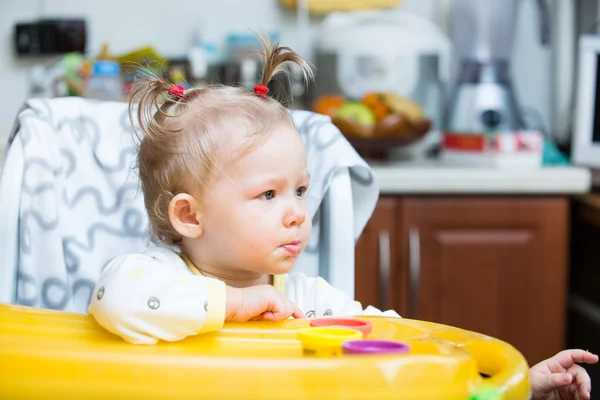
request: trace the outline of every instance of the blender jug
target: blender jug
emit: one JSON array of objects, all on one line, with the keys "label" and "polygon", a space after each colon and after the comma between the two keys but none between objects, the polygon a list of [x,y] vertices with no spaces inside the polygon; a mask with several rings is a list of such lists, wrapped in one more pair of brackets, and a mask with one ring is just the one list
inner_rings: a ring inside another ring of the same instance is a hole
[{"label": "blender jug", "polygon": [[[449,106],[446,124],[446,131],[469,133],[504,132],[516,131],[524,128],[511,83],[510,72],[510,61],[517,15],[521,0],[457,0],[452,20],[452,33],[455,49],[459,57],[459,77]],[[545,0],[536,0],[539,9],[540,21],[540,39],[543,44],[549,43],[549,17]]]}]

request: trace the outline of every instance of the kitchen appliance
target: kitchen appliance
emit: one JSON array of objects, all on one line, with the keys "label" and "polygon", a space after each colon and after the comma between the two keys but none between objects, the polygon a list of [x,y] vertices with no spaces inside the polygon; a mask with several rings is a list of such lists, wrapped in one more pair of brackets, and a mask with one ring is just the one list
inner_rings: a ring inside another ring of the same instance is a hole
[{"label": "kitchen appliance", "polygon": [[[543,148],[543,133],[536,130],[529,130],[525,123],[512,86],[510,66],[516,20],[521,0],[457,0],[453,11],[452,22],[454,48],[459,60],[458,80],[450,99],[442,147],[442,158],[450,161],[496,165],[514,164],[521,165],[540,165]],[[537,0],[539,11],[540,41],[544,44],[549,44],[549,16],[545,0]]]},{"label": "kitchen appliance", "polygon": [[577,84],[577,97],[574,129],[572,139],[573,159],[575,163],[592,167],[600,168],[600,55],[600,35],[582,35],[579,42],[579,68]]},{"label": "kitchen appliance", "polygon": [[396,10],[392,11],[362,11],[346,13],[340,12],[333,13],[324,19],[316,35],[315,52],[316,73],[314,86],[310,96],[313,101],[323,95],[339,94],[351,99],[360,99],[369,92],[392,92],[400,96],[408,98],[417,103],[432,122],[432,132],[439,130],[443,114],[444,96],[450,73],[449,40],[435,23],[412,14]]}]

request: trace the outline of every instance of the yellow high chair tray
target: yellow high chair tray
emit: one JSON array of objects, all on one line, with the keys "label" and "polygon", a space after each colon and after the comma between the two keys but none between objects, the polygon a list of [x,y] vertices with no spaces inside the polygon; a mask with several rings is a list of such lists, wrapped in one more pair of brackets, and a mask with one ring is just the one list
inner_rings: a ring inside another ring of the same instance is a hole
[{"label": "yellow high chair tray", "polygon": [[[0,304],[0,398],[7,399],[218,399],[240,398],[251,399],[462,399],[529,399],[528,367],[524,357],[507,343],[479,334],[443,325],[413,320],[379,317],[362,317],[337,324],[333,319],[309,320],[288,320],[280,323],[262,322],[227,324],[218,332],[200,335],[172,343],[162,342],[156,345],[132,345],[103,330],[90,316],[18,306]],[[390,346],[386,354],[368,354],[379,342]]]}]

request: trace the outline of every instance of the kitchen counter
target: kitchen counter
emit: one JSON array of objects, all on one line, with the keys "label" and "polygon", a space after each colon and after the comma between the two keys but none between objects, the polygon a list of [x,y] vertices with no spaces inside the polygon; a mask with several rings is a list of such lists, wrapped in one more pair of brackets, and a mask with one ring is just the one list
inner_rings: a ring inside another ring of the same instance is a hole
[{"label": "kitchen counter", "polygon": [[512,194],[516,195],[523,194],[580,194],[589,192],[591,185],[591,173],[587,168],[571,166],[562,166],[535,168],[500,168],[462,167],[445,165],[438,161],[429,161],[417,163],[370,163],[373,171],[380,184],[380,190],[382,194]]}]

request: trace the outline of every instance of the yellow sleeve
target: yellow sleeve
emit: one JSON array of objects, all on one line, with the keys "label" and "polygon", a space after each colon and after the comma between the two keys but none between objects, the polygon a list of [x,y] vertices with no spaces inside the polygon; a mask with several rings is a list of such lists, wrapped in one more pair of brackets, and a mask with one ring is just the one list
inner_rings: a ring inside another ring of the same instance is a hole
[{"label": "yellow sleeve", "polygon": [[225,283],[217,279],[207,278],[208,282],[208,290],[207,301],[205,304],[206,317],[203,328],[200,332],[202,333],[214,331],[221,329],[224,323],[226,311],[226,287]]}]

